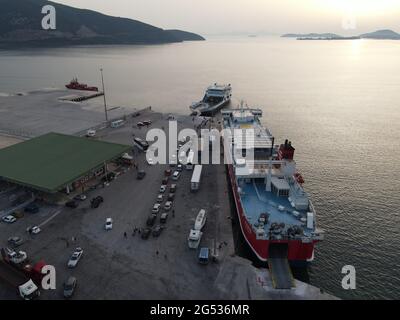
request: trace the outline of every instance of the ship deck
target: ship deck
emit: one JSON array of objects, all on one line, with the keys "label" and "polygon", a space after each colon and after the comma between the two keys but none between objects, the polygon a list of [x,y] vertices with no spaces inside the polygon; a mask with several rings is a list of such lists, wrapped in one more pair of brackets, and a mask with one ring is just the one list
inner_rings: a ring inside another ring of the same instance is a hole
[{"label": "ship deck", "polygon": [[[268,224],[265,225],[266,232],[269,232],[272,223],[285,223],[285,230],[289,227],[294,226],[298,226],[303,228],[305,235],[310,235],[313,230],[307,228],[306,224],[299,220],[303,217],[307,218],[307,210],[295,210],[291,205],[287,197],[278,197],[272,193],[265,190],[265,185],[266,184],[252,181],[251,183],[244,183],[241,187],[242,191],[241,198],[242,205],[246,216],[251,225],[253,225],[257,223],[261,213],[268,213],[269,217]],[[293,213],[295,211],[300,213],[299,217],[295,217]],[[281,205],[281,211],[279,208]]]}]

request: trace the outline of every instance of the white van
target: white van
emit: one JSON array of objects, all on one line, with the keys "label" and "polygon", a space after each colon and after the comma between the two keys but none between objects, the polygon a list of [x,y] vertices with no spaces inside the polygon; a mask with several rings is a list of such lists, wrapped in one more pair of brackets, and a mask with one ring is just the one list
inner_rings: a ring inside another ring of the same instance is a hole
[{"label": "white van", "polygon": [[125,124],[124,120],[118,120],[111,122],[111,127],[113,128],[117,128],[123,126]]}]

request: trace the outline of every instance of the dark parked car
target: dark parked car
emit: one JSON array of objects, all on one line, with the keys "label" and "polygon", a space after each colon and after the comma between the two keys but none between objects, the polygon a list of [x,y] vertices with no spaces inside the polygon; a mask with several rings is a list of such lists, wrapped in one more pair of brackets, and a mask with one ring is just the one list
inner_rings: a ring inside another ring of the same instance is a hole
[{"label": "dark parked car", "polygon": [[32,203],[30,204],[26,207],[24,208],[25,212],[34,213],[38,213],[39,211],[39,207],[36,203]]},{"label": "dark parked car", "polygon": [[167,201],[173,201],[175,196],[175,193],[169,193]]},{"label": "dark parked car", "polygon": [[151,214],[148,218],[146,224],[148,226],[153,226],[156,220],[157,216],[156,214]]},{"label": "dark parked car", "polygon": [[175,193],[177,188],[177,185],[175,184],[171,184],[170,189],[170,193]]},{"label": "dark parked car", "polygon": [[66,207],[73,208],[73,209],[78,207],[78,203],[75,201],[69,201],[65,203]]},{"label": "dark parked car", "polygon": [[148,239],[151,233],[151,229],[149,228],[147,228],[143,230],[141,234],[141,238],[144,239]]},{"label": "dark parked car", "polygon": [[166,169],[164,172],[164,173],[166,177],[171,176],[172,172],[172,170],[170,169]]},{"label": "dark parked car", "polygon": [[103,197],[99,196],[94,198],[91,201],[91,208],[97,208],[101,205],[100,204],[104,202],[104,201]]},{"label": "dark parked car", "polygon": [[159,225],[157,225],[153,230],[152,234],[154,238],[155,237],[159,237],[161,234],[163,230],[163,227]]},{"label": "dark parked car", "polygon": [[165,213],[161,214],[160,219],[160,223],[165,224],[167,221],[169,215],[166,211]]},{"label": "dark parked car", "polygon": [[147,173],[143,170],[139,170],[141,171],[138,171],[137,175],[137,179],[140,180],[144,179],[144,178],[146,174]]},{"label": "dark parked car", "polygon": [[167,178],[166,176],[162,181],[162,185],[167,185],[169,180],[168,176]]},{"label": "dark parked car", "polygon": [[22,238],[18,237],[10,237],[8,240],[8,242],[11,246],[15,248],[21,246],[24,242],[24,240]]},{"label": "dark parked car", "polygon": [[67,298],[71,298],[74,294],[77,284],[77,280],[76,278],[71,276],[67,280],[64,284],[64,297]]}]

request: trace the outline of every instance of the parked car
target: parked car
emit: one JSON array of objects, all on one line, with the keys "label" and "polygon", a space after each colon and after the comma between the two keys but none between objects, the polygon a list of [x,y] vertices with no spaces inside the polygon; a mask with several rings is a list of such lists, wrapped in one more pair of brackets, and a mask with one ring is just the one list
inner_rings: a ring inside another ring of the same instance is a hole
[{"label": "parked car", "polygon": [[76,195],[74,198],[74,200],[79,201],[85,201],[87,198],[88,197],[84,194],[78,194],[80,195]]},{"label": "parked car", "polygon": [[175,193],[177,188],[177,185],[175,184],[171,184],[170,189],[170,193]]},{"label": "parked car", "polygon": [[21,246],[24,242],[24,241],[21,237],[15,236],[13,237],[8,238],[7,242],[13,247],[15,248]]},{"label": "parked car", "polygon": [[165,193],[167,187],[165,186],[167,185],[162,185],[160,188],[159,192],[161,193]]},{"label": "parked car", "polygon": [[159,225],[158,225],[156,226],[155,226],[152,233],[153,237],[159,237],[161,234],[163,230],[163,227]]},{"label": "parked car", "polygon": [[162,203],[164,199],[164,198],[163,194],[159,194],[157,197],[157,201],[156,199],[157,203]]},{"label": "parked car", "polygon": [[161,214],[160,219],[160,223],[165,224],[167,221],[169,214],[166,212],[165,212]]},{"label": "parked car", "polygon": [[99,196],[96,197],[91,200],[91,208],[97,208],[101,205],[100,204],[104,202],[104,201],[103,197]]},{"label": "parked car", "polygon": [[173,174],[172,179],[175,181],[179,180],[181,172],[179,171],[175,171]]},{"label": "parked car", "polygon": [[148,164],[150,165],[154,165],[155,163],[155,162],[152,158],[148,158],[147,161]]},{"label": "parked car", "polygon": [[144,179],[144,178],[146,174],[147,173],[143,170],[139,170],[137,174],[137,179],[140,180]]},{"label": "parked car", "polygon": [[165,176],[167,177],[171,176],[172,172],[172,170],[170,169],[166,169],[164,172]]},{"label": "parked car", "polygon": [[138,122],[137,125],[137,127],[143,127],[144,125],[144,123],[142,122]]},{"label": "parked car", "polygon": [[169,180],[168,176],[167,178],[166,176],[162,181],[162,185],[167,185]]},{"label": "parked car", "polygon": [[86,137],[95,137],[96,135],[96,130],[88,130],[86,134]]},{"label": "parked car", "polygon": [[155,203],[157,204],[154,204],[152,211],[152,213],[157,214],[159,213],[161,206],[159,203]]},{"label": "parked car", "polygon": [[8,215],[4,217],[3,216],[2,221],[6,223],[11,224],[17,221],[17,220],[14,216],[10,215]]},{"label": "parked car", "polygon": [[83,249],[79,247],[77,248],[76,248],[74,252],[71,256],[67,264],[68,268],[75,268],[82,257],[83,253]]},{"label": "parked car", "polygon": [[66,201],[66,205],[65,203],[66,207],[67,207],[75,209],[76,208],[79,206],[77,202],[72,200],[67,202]]},{"label": "parked car", "polygon": [[41,231],[40,227],[36,226],[30,226],[32,227],[28,227],[27,230],[28,233],[35,235],[39,234]]},{"label": "parked car", "polygon": [[29,204],[27,207],[26,206],[24,210],[25,212],[34,213],[32,214],[38,213],[40,209],[39,210],[39,206],[35,203],[33,203]]},{"label": "parked car", "polygon": [[183,165],[182,164],[178,164],[177,168],[175,169],[180,172],[183,171]]},{"label": "parked car", "polygon": [[145,228],[147,229],[142,230],[141,237],[143,239],[148,239],[151,233],[151,229],[149,228]]},{"label": "parked car", "polygon": [[175,197],[175,193],[169,193],[167,200],[172,202],[173,201]]},{"label": "parked car", "polygon": [[164,206],[164,209],[167,211],[171,210],[172,206],[172,202],[171,201],[167,201]]},{"label": "parked car", "polygon": [[107,218],[105,224],[105,230],[107,231],[112,230],[113,226],[113,222],[112,218]]},{"label": "parked car", "polygon": [[152,123],[153,122],[149,120],[145,120],[144,122],[143,120],[143,124],[147,126],[151,125]]},{"label": "parked car", "polygon": [[64,297],[68,299],[69,298],[70,298],[74,295],[77,284],[77,280],[76,278],[71,276],[65,282],[63,286],[64,288]]},{"label": "parked car", "polygon": [[151,214],[148,218],[146,222],[146,225],[150,227],[154,225],[156,220],[157,216],[156,214]]}]

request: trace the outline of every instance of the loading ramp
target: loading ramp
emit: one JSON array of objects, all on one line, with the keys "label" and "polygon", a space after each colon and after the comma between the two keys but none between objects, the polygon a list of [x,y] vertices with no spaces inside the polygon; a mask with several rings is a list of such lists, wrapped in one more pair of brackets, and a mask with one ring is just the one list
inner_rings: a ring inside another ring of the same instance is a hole
[{"label": "loading ramp", "polygon": [[287,245],[281,244],[271,244],[269,251],[269,256],[268,263],[273,285],[275,289],[290,289],[295,286],[294,278],[293,277],[287,257]]}]

